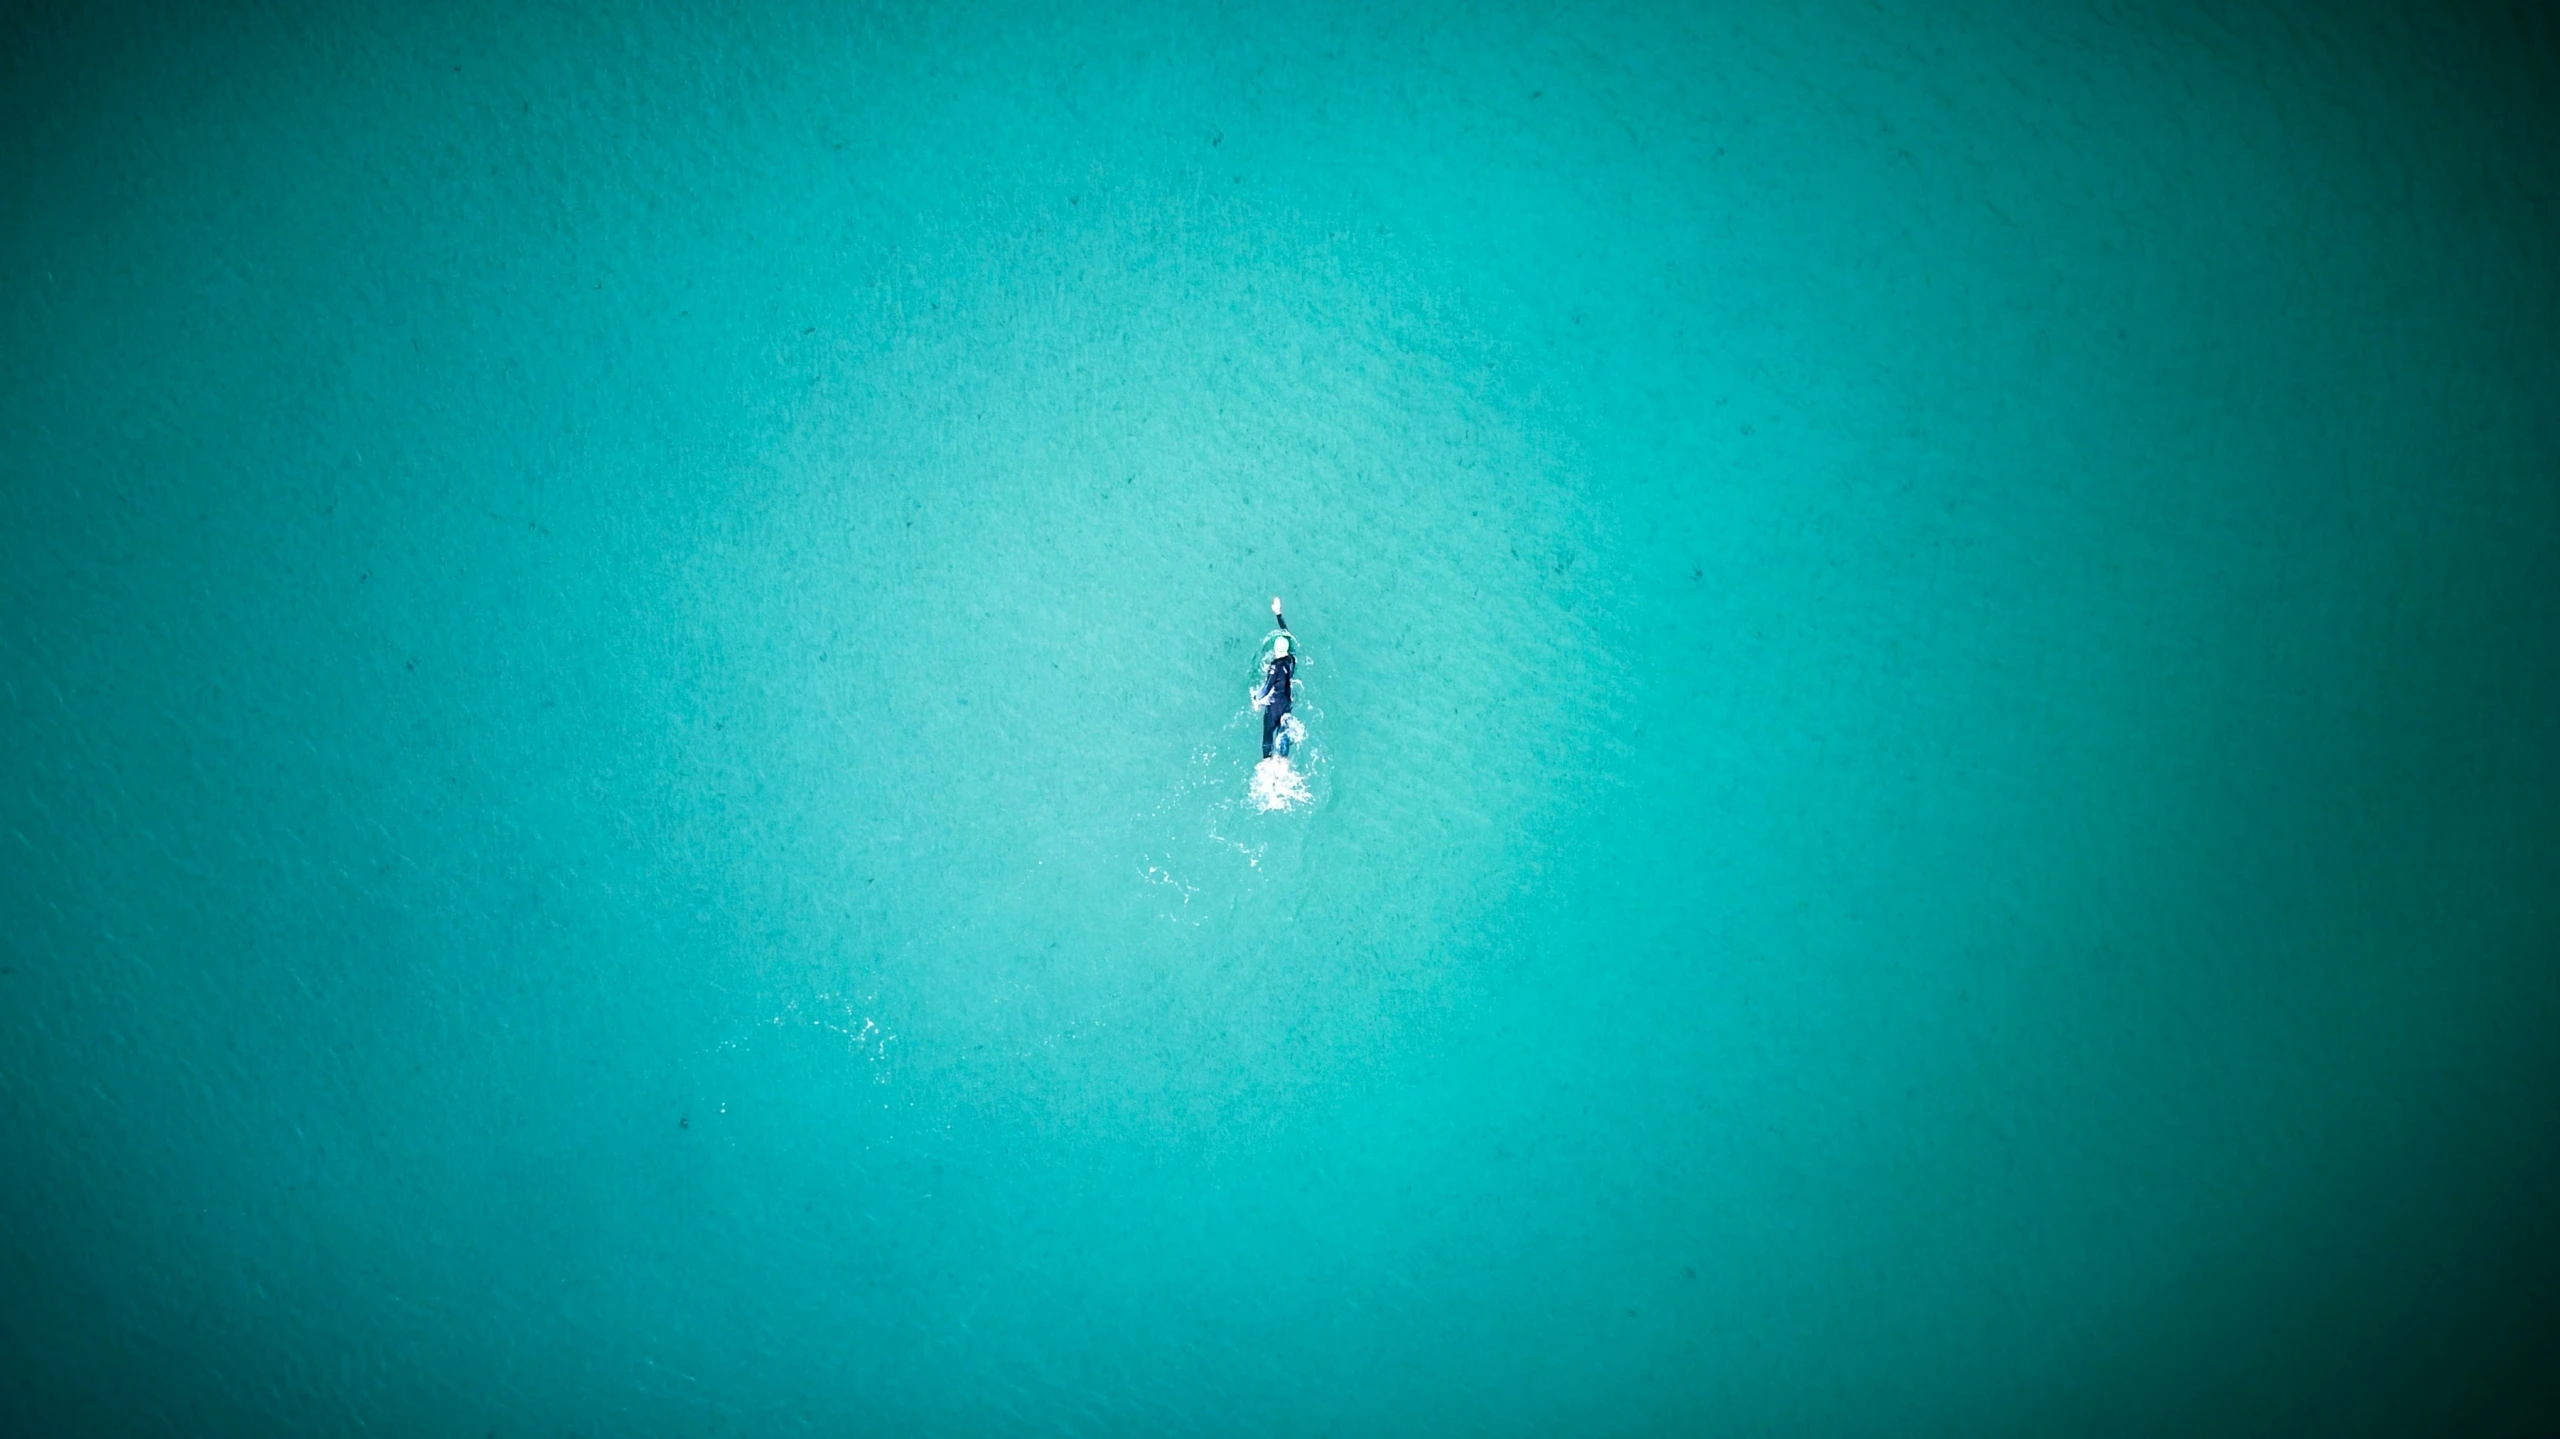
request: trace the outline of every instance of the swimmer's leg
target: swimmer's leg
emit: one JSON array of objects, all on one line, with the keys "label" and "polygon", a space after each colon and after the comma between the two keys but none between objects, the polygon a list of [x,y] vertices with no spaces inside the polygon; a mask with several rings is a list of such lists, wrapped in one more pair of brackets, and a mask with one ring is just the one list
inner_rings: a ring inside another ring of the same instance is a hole
[{"label": "swimmer's leg", "polygon": [[1264,758],[1273,757],[1275,734],[1281,730],[1281,720],[1286,711],[1275,704],[1265,707],[1263,725],[1262,754]]}]

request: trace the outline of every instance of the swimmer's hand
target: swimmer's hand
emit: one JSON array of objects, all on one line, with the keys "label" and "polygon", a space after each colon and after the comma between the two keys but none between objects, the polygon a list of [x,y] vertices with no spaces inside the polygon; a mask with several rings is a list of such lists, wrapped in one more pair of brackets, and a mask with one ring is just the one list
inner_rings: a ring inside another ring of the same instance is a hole
[{"label": "swimmer's hand", "polygon": [[1272,611],[1275,617],[1282,613],[1282,603],[1280,597],[1274,596],[1272,602]]}]

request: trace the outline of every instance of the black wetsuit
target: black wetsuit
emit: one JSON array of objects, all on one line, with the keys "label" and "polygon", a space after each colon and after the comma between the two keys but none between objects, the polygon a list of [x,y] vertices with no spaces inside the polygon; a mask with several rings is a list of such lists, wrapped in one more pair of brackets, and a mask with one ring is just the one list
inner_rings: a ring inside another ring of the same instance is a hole
[{"label": "black wetsuit", "polygon": [[[1293,698],[1295,654],[1276,656],[1265,668],[1264,690],[1268,698],[1264,709],[1262,755],[1267,758],[1275,754],[1275,736],[1279,753],[1285,756],[1288,751],[1288,740],[1282,732],[1283,721],[1290,711]],[[1280,626],[1285,631],[1284,619]]]}]

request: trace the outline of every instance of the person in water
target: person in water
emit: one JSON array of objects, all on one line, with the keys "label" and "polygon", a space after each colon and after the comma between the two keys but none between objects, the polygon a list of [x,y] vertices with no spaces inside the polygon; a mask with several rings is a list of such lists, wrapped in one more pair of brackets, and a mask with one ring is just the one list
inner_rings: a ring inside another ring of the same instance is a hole
[{"label": "person in water", "polygon": [[1279,596],[1272,599],[1272,611],[1280,633],[1274,642],[1273,654],[1265,667],[1260,690],[1255,694],[1255,703],[1263,709],[1262,757],[1269,758],[1276,752],[1284,758],[1289,754],[1290,740],[1285,724],[1293,702],[1295,659]]}]

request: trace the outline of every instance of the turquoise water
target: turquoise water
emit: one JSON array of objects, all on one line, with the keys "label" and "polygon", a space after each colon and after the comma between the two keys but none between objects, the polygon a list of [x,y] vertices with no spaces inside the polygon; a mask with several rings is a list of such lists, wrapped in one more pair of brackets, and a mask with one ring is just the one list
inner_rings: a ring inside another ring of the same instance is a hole
[{"label": "turquoise water", "polygon": [[[2551,1433],[2560,1389],[2560,22],[2547,7],[1032,7],[746,5],[14,12],[0,47],[0,1406],[15,1433],[622,1435]],[[1248,682],[1276,592],[1303,647],[1306,804],[1255,810]]]}]

